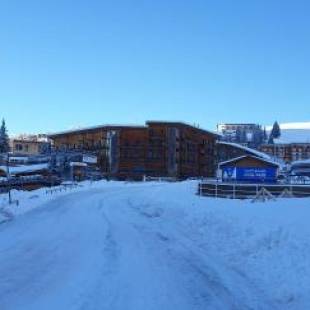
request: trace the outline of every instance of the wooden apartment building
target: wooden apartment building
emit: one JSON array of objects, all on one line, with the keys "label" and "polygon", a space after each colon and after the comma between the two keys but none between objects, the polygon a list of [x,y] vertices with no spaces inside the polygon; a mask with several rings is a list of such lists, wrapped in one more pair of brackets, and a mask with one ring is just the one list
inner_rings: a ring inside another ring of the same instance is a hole
[{"label": "wooden apartment building", "polygon": [[277,157],[288,163],[294,162],[294,161],[310,159],[310,143],[293,143],[281,144],[275,143],[277,144],[265,144],[260,147],[260,150],[272,156]]},{"label": "wooden apartment building", "polygon": [[98,162],[101,169],[106,175],[120,179],[135,178],[140,178],[143,176],[166,177],[184,178],[189,177],[205,177],[214,176],[215,172],[215,145],[218,136],[214,133],[179,122],[148,121],[145,126],[129,126],[107,125],[64,132],[50,135],[55,151],[87,151],[95,153],[99,158]]}]

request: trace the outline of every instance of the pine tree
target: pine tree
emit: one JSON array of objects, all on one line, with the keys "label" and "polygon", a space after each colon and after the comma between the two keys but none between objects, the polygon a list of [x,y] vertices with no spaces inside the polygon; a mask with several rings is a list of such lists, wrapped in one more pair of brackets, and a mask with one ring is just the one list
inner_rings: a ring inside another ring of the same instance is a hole
[{"label": "pine tree", "polygon": [[267,130],[266,132],[266,127],[264,127],[263,136],[263,142],[266,142],[268,139]]},{"label": "pine tree", "polygon": [[277,121],[276,121],[273,126],[272,130],[270,134],[268,142],[269,144],[273,144],[274,143],[274,139],[276,139],[280,138],[281,134],[281,130],[279,125]]},{"label": "pine tree", "polygon": [[273,138],[277,139],[280,138],[281,134],[281,130],[279,125],[278,122],[275,122],[273,126],[272,133]]},{"label": "pine tree", "polygon": [[10,149],[9,144],[9,137],[7,131],[5,120],[3,118],[0,130],[0,153],[5,153],[9,152]]}]

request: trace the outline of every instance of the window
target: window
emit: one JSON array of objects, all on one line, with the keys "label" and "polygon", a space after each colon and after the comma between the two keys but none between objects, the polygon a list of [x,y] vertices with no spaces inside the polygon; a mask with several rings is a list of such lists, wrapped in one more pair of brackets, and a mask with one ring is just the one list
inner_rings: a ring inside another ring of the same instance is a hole
[{"label": "window", "polygon": [[22,151],[23,149],[23,145],[21,144],[17,144],[16,143],[15,148],[17,151]]}]

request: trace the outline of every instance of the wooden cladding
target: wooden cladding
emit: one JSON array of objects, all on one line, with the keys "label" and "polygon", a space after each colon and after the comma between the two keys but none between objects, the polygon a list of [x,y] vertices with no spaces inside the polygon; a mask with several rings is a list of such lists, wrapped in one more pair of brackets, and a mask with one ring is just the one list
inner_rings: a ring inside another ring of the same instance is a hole
[{"label": "wooden cladding", "polygon": [[215,144],[217,137],[216,135],[207,131],[182,123],[160,122],[148,122],[145,127],[113,126],[106,126],[95,129],[74,131],[51,136],[55,148],[60,151],[76,150],[79,151],[91,151],[99,154],[99,161],[102,171],[109,175],[121,178],[140,178],[145,175],[150,176],[183,178],[187,177],[214,176],[215,168]]}]

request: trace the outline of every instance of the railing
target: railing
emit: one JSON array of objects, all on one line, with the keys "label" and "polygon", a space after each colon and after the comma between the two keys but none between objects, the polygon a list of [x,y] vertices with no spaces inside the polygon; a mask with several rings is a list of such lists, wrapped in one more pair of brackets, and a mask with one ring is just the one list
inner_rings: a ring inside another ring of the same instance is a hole
[{"label": "railing", "polygon": [[47,194],[52,194],[65,191],[72,190],[76,188],[80,187],[82,186],[77,183],[72,183],[68,184],[64,184],[60,186],[54,187],[50,188],[52,189],[48,189],[44,192]]},{"label": "railing", "polygon": [[29,187],[27,186],[36,185],[48,186],[59,185],[61,180],[57,177],[51,176],[53,177],[36,176],[38,177],[25,177],[11,178],[8,180],[1,180],[0,183],[0,193],[4,193],[8,191],[10,189],[23,189]]},{"label": "railing", "polygon": [[310,186],[308,185],[277,184],[252,184],[228,183],[206,182],[199,183],[198,194],[202,196],[220,198],[241,199],[245,199],[257,197],[261,192],[265,190],[273,196],[276,197],[297,198],[306,197],[310,197]]}]

